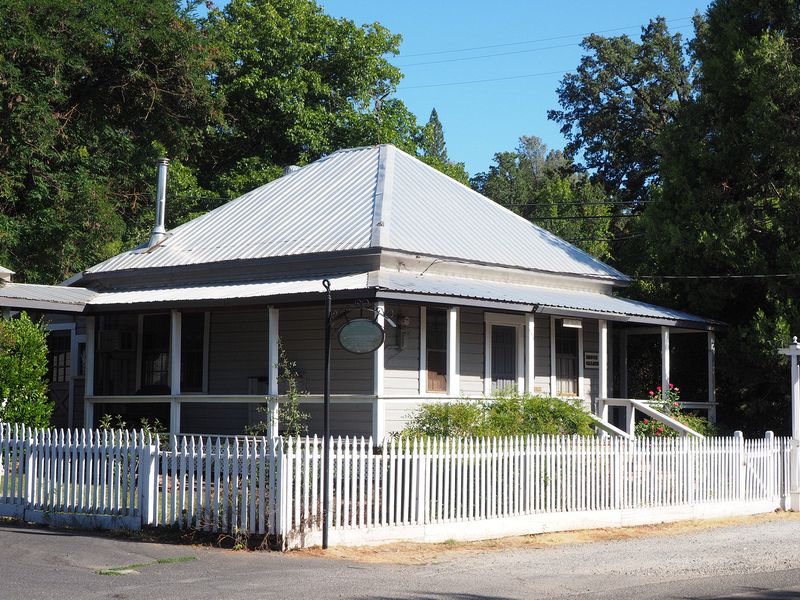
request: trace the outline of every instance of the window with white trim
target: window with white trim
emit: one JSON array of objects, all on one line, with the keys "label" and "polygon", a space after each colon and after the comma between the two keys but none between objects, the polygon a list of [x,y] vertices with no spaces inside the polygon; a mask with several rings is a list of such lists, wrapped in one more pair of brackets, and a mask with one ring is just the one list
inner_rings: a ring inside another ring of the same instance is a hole
[{"label": "window with white trim", "polygon": [[555,355],[556,395],[574,397],[579,395],[579,345],[580,327],[564,326],[565,319],[555,319]]},{"label": "window with white trim", "polygon": [[425,338],[426,342],[425,351],[425,361],[427,381],[426,386],[427,392],[440,393],[447,393],[447,313],[446,309],[428,308],[427,311]]}]

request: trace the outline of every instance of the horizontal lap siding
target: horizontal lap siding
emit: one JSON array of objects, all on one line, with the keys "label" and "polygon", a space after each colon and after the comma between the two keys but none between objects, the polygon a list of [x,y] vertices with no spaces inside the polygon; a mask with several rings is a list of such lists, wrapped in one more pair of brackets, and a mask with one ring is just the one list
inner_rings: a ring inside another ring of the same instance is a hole
[{"label": "horizontal lap siding", "polygon": [[460,382],[461,392],[467,395],[481,395],[483,391],[484,363],[484,338],[485,334],[484,311],[471,308],[461,308],[460,313]]},{"label": "horizontal lap siding", "polygon": [[[584,352],[599,353],[599,328],[598,321],[594,319],[583,319],[583,330]],[[584,397],[591,400],[597,398],[597,394],[599,387],[599,369],[584,369]],[[585,361],[582,355],[578,360]]]},{"label": "horizontal lap siding", "polygon": [[386,416],[386,432],[389,434],[401,431],[412,420],[421,404],[432,400],[410,401],[387,402],[385,410]]},{"label": "horizontal lap siding", "polygon": [[[281,309],[279,320],[280,337],[289,360],[295,362],[299,378],[298,384],[301,390],[313,394],[323,394],[324,330],[324,308],[320,307],[293,308]],[[336,333],[343,323],[340,319],[334,326],[331,347],[331,394],[373,394],[373,354],[359,355],[349,353],[340,347]],[[345,306],[335,306],[334,311],[343,309]]]},{"label": "horizontal lap siding", "polygon": [[[417,395],[419,388],[420,314],[418,305],[403,303],[387,303],[385,307],[388,315],[397,323],[399,329],[401,320],[405,318],[409,319],[409,325],[402,327],[402,334],[395,328],[387,326],[386,334],[384,388],[384,394],[388,396],[409,395]],[[402,347],[399,346],[402,337]]]},{"label": "horizontal lap siding", "polygon": [[245,427],[253,420],[263,420],[267,420],[267,414],[257,413],[258,416],[253,419],[253,412],[257,404],[243,403],[219,403],[183,402],[181,406],[181,416],[180,431],[184,433],[218,435],[245,435]]},{"label": "horizontal lap siding", "polygon": [[[332,403],[330,407],[331,431],[331,436],[370,436],[372,432],[372,403]],[[309,435],[323,435],[323,405],[318,403],[301,403],[300,410],[310,416],[307,422]]]},{"label": "horizontal lap siding", "polygon": [[209,362],[208,377],[210,394],[245,394],[250,393],[248,378],[260,378],[256,393],[266,393],[265,379],[269,370],[270,360],[268,354],[268,310],[264,309],[255,311],[221,311],[210,313]]},{"label": "horizontal lap siding", "polygon": [[550,320],[549,316],[540,316],[536,315],[534,321],[535,334],[534,345],[535,349],[534,360],[534,394],[540,394],[547,395],[551,394],[550,385]]}]

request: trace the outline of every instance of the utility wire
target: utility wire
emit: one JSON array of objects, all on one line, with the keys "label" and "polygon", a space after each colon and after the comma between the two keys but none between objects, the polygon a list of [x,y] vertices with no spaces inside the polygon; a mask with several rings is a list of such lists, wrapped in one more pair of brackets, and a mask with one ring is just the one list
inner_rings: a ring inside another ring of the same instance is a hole
[{"label": "utility wire", "polygon": [[[477,50],[481,50],[543,42],[554,41],[578,37],[582,38],[594,34],[600,34],[642,28],[641,24],[635,25],[584,33],[568,34],[552,37],[521,41],[471,47],[456,49],[434,51],[422,52],[410,54],[402,54],[403,57],[412,57],[438,55],[462,52]],[[689,20],[694,17],[681,17],[683,18],[667,19],[666,23]]]},{"label": "utility wire", "polygon": [[[532,215],[527,218],[534,221],[547,220],[547,221],[570,220],[584,220],[607,219],[612,220],[618,215],[579,215],[557,216],[552,217]],[[638,217],[643,215],[637,214],[632,215],[625,215],[625,217]]]},{"label": "utility wire", "polygon": [[714,280],[733,279],[763,279],[800,277],[800,273],[778,273],[774,274],[736,274],[714,275],[643,275],[635,276],[634,279],[647,280],[699,280],[710,279]]},{"label": "utility wire", "polygon": [[[507,51],[503,52],[464,57],[453,58],[436,60],[410,63],[399,64],[394,66],[402,68],[417,66],[459,62],[488,58],[529,53],[555,49],[565,48],[580,45],[580,42],[577,43],[573,42],[564,44],[540,47],[530,49]],[[691,25],[685,25],[673,28],[674,30],[683,29]]]},{"label": "utility wire", "polygon": [[569,69],[562,70],[536,73],[504,77],[483,79],[441,83],[410,86],[402,86],[402,91],[416,89],[442,87],[493,82],[522,79],[536,77],[552,75],[562,75],[571,71]]}]

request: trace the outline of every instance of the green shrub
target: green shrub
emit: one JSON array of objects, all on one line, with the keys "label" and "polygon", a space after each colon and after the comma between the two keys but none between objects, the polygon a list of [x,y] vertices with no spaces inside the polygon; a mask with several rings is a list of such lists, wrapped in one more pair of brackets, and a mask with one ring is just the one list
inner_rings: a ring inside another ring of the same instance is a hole
[{"label": "green shrub", "polygon": [[528,435],[537,434],[566,435],[570,434],[587,435],[594,434],[591,417],[578,402],[549,397],[522,394],[509,390],[504,390],[491,397],[477,400],[464,399],[451,403],[432,403],[421,405],[410,424],[400,433],[404,436],[465,437]]},{"label": "green shrub", "polygon": [[32,427],[46,427],[50,425],[54,404],[49,398],[47,384],[45,380],[48,371],[46,338],[47,332],[43,325],[33,322],[24,311],[18,318],[7,320],[0,320],[0,421],[22,423]]}]

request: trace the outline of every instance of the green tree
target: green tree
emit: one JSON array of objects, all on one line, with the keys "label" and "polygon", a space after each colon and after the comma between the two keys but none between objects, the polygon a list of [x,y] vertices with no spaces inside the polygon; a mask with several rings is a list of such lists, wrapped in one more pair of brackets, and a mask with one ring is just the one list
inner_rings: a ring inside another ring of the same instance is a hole
[{"label": "green tree", "polygon": [[30,317],[24,311],[18,318],[7,320],[0,320],[0,420],[15,423],[22,423],[32,427],[48,427],[54,406],[48,395],[48,390],[45,378],[48,370],[47,359],[46,331],[42,325],[31,321]]},{"label": "green tree", "polygon": [[515,152],[502,152],[495,154],[494,163],[487,172],[476,175],[472,180],[473,188],[518,214],[598,257],[604,259],[611,258],[609,241],[613,212],[602,187],[591,182],[586,174],[577,169],[563,153],[558,151],[549,151],[540,138],[533,136],[523,136]]},{"label": "green tree", "polygon": [[428,122],[422,131],[420,147],[424,156],[436,158],[441,161],[446,161],[448,160],[443,128],[435,108],[433,108],[430,115]]},{"label": "green tree", "polygon": [[[693,48],[698,65],[697,96],[665,131],[660,169],[663,186],[661,201],[647,207],[645,224],[653,262],[658,272],[681,275],[736,275],[800,273],[796,239],[800,218],[800,92],[800,7],[789,0],[717,0],[710,5],[704,21],[699,21]],[[667,289],[676,304],[705,315],[722,319],[732,325],[718,338],[719,382],[724,414],[732,424],[754,430],[769,428],[787,431],[789,410],[786,361],[777,358],[775,349],[788,343],[790,333],[800,330],[800,308],[797,301],[798,281],[797,277],[736,278],[672,281]]]},{"label": "green tree", "polygon": [[164,149],[172,157],[188,157],[199,145],[203,131],[213,112],[210,80],[213,49],[193,15],[193,4],[184,7],[178,0],[121,3],[111,0],[78,3],[71,0],[6,0],[0,7],[4,35],[0,39],[0,263],[14,265],[20,279],[45,283],[60,280],[128,246],[139,244],[152,216],[154,160]]},{"label": "green tree", "polygon": [[562,132],[568,140],[567,153],[571,157],[583,156],[587,167],[596,172],[596,177],[609,195],[620,201],[636,202],[649,199],[652,186],[659,180],[659,166],[662,153],[659,144],[660,137],[667,125],[673,122],[681,108],[691,100],[693,92],[692,81],[694,63],[687,54],[681,33],[670,34],[664,18],[659,17],[643,28],[640,43],[625,35],[614,37],[591,35],[583,40],[582,46],[586,52],[575,73],[569,73],[564,77],[558,90],[560,109],[549,111],[549,118],[562,124]]}]

